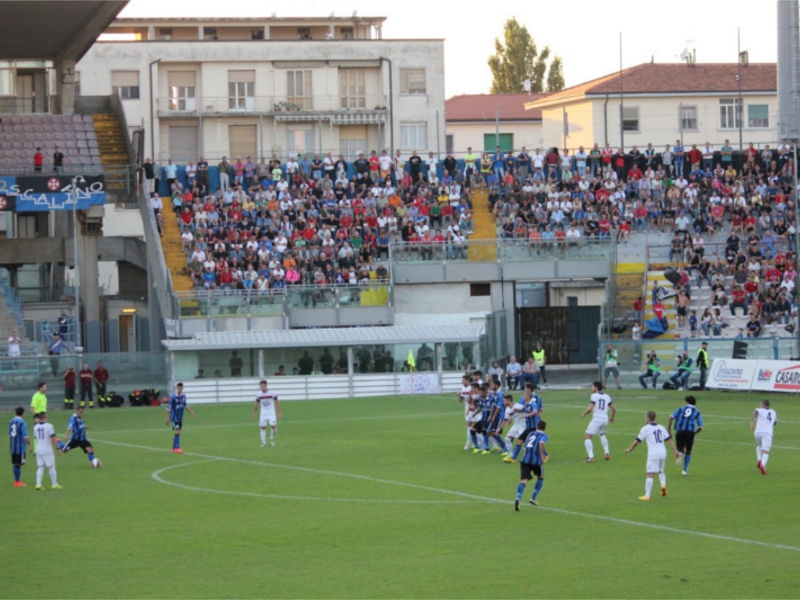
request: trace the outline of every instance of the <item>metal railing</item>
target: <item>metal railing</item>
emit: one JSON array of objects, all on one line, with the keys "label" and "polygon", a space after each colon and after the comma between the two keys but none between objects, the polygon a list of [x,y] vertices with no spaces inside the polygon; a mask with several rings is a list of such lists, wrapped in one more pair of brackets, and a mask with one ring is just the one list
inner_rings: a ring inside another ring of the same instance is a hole
[{"label": "metal railing", "polygon": [[[156,100],[156,108],[159,113],[202,114],[268,114],[289,119],[322,111],[341,111],[350,112],[354,115],[379,112],[382,114],[387,112],[388,98],[385,94],[370,94],[351,97],[343,97],[339,95],[314,95],[304,97],[292,97],[283,95],[269,96],[214,96],[167,98],[162,97]],[[350,124],[344,115],[338,115],[337,119],[341,118],[344,125]]]},{"label": "metal railing", "polygon": [[415,242],[390,242],[390,264],[439,261],[472,262],[488,261],[507,262],[525,262],[535,260],[559,259],[564,260],[589,260],[608,261],[615,256],[616,243],[613,237],[588,239],[582,236],[575,241],[559,241],[545,242],[520,239],[472,240],[461,242],[448,241],[427,243]]},{"label": "metal railing", "polygon": [[0,97],[0,114],[33,114],[50,113],[53,107],[56,106],[56,101],[57,96],[38,96],[36,97]]},{"label": "metal railing", "polygon": [[151,293],[155,292],[163,318],[168,319],[178,318],[180,314],[179,307],[174,301],[173,284],[170,270],[167,268],[160,236],[154,213],[151,207],[147,184],[142,171],[138,195],[139,208],[142,220],[149,268],[149,278],[151,285]]},{"label": "metal railing", "polygon": [[17,296],[11,283],[10,273],[5,269],[0,268],[0,297],[2,297],[4,305],[9,314],[14,320],[19,328],[23,328],[24,318],[21,301]]}]

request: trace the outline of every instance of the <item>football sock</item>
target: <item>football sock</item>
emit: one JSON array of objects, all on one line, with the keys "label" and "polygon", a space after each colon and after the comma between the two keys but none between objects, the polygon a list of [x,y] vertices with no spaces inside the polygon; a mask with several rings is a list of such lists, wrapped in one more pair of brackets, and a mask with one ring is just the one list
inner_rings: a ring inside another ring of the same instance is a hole
[{"label": "football sock", "polygon": [[508,452],[508,449],[505,443],[502,438],[498,435],[497,434],[494,438],[494,439],[499,445],[499,446],[504,452]]},{"label": "football sock", "polygon": [[467,436],[466,443],[468,446],[471,441],[472,437],[469,427],[467,427],[466,430]]},{"label": "football sock", "polygon": [[57,482],[57,476],[55,467],[50,467],[49,469],[49,473],[52,485],[58,485]]},{"label": "football sock", "polygon": [[262,444],[266,444],[267,439],[266,435],[266,431],[265,429],[261,429],[260,431],[260,435]]},{"label": "football sock", "polygon": [[37,468],[36,479],[36,483],[37,487],[41,485],[44,472],[44,467],[39,467]]},{"label": "football sock", "polygon": [[58,440],[57,443],[57,447],[58,449],[63,451],[63,450],[65,447],[64,443],[62,441]]},{"label": "football sock", "polygon": [[270,436],[270,440],[273,441],[275,440],[276,432],[277,431],[276,428],[272,428],[271,431]]},{"label": "football sock", "polygon": [[609,449],[609,443],[607,437],[603,435],[599,437],[604,451],[604,454],[610,454]]},{"label": "football sock", "polygon": [[521,450],[521,445],[515,445],[513,451],[513,453],[512,457],[515,461],[517,459],[519,454]]},{"label": "football sock", "polygon": [[683,470],[688,472],[688,468],[691,460],[691,455],[689,454],[685,454],[684,457],[683,466]]},{"label": "football sock", "polygon": [[485,451],[489,451],[490,447],[489,441],[489,437],[487,433],[484,433],[483,435],[484,447]]},{"label": "football sock", "polygon": [[94,460],[95,457],[93,452],[89,452],[91,453],[88,453],[88,459],[90,463]]},{"label": "football sock", "polygon": [[537,479],[532,497],[534,501],[537,497],[543,486],[544,480],[540,478],[541,479]]},{"label": "football sock", "polygon": [[504,439],[506,443],[507,448],[511,448],[513,445],[514,440],[512,437],[508,436],[507,435]]},{"label": "football sock", "polygon": [[762,454],[761,463],[762,461],[762,466],[766,467],[769,457],[769,452],[763,452]]},{"label": "football sock", "polygon": [[21,468],[18,466],[13,466],[13,470],[15,482],[19,482],[21,478]]},{"label": "football sock", "polygon": [[178,435],[174,435],[173,446],[174,449],[176,449],[180,448],[180,436]]},{"label": "football sock", "polygon": [[757,459],[760,461],[762,460],[762,451],[759,445],[758,447],[757,445],[756,450]]},{"label": "football sock", "polygon": [[584,442],[588,457],[589,458],[594,458],[592,441],[593,440],[589,439]]},{"label": "football sock", "polygon": [[651,493],[653,485],[653,479],[648,477],[646,480],[645,492],[645,496],[649,498],[651,495]]},{"label": "football sock", "polygon": [[517,489],[517,494],[516,496],[517,500],[521,500],[526,484],[524,482],[520,482]]},{"label": "football sock", "polygon": [[665,473],[659,473],[659,479],[661,486],[662,487],[666,487],[666,477]]},{"label": "football sock", "polygon": [[475,432],[471,431],[470,433],[471,437],[472,445],[473,443],[474,448],[478,449],[479,445],[477,435]]}]

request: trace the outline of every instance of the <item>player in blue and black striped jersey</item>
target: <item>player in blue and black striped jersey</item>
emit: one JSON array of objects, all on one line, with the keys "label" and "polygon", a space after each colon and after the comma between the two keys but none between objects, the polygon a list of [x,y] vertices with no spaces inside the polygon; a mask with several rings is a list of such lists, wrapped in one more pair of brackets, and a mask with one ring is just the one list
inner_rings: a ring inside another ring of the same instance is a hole
[{"label": "player in blue and black striped jersey", "polygon": [[[682,475],[688,476],[688,468],[691,460],[691,456],[693,445],[695,435],[701,431],[703,427],[703,422],[701,413],[696,407],[696,398],[690,395],[685,397],[685,405],[677,410],[668,418],[667,431],[671,436],[673,423],[674,421],[676,434],[675,437],[676,446],[683,459]],[[677,466],[681,466],[681,456],[676,461]]]},{"label": "player in blue and black striped jersey", "polygon": [[525,417],[525,429],[520,437],[516,441],[512,456],[504,458],[504,462],[515,462],[518,457],[522,447],[529,434],[535,431],[538,423],[541,419],[541,414],[543,403],[542,398],[533,392],[533,384],[529,382],[525,384],[525,389],[519,405],[517,405],[517,411]]},{"label": "player in blue and black striped jersey", "polygon": [[[476,409],[480,410],[481,414],[480,420],[472,425],[471,430],[473,434],[473,442],[476,446],[472,453],[480,453],[484,455],[490,454],[489,445],[489,421],[493,406],[493,399],[489,397],[488,390],[488,385],[484,383],[478,387],[478,394],[474,397],[473,402]],[[481,450],[477,443],[477,435],[483,435],[483,450]]]},{"label": "player in blue and black striped jersey", "polygon": [[66,454],[70,449],[81,448],[85,454],[87,454],[90,465],[94,466],[93,463],[95,457],[92,444],[87,438],[86,432],[87,428],[83,420],[84,406],[78,406],[69,421],[65,437],[68,443],[59,445],[59,450]]},{"label": "player in blue and black striped jersey", "polygon": [[183,393],[183,383],[177,383],[176,388],[176,393],[170,396],[167,406],[165,425],[171,425],[174,432],[172,453],[183,453],[180,440],[184,411],[188,410],[192,417],[196,419],[196,415],[188,405],[186,394]]},{"label": "player in blue and black striped jersey", "polygon": [[546,444],[549,439],[545,431],[547,422],[539,420],[535,430],[526,437],[524,444],[525,451],[520,466],[520,482],[518,486],[515,502],[515,510],[519,512],[519,506],[527,483],[532,479],[532,474],[538,478],[530,502],[534,506],[538,505],[537,498],[543,486],[544,479],[543,466],[546,460]]},{"label": "player in blue and black striped jersey", "polygon": [[489,418],[489,435],[499,447],[499,452],[504,459],[509,455],[507,447],[502,437],[502,433],[506,410],[504,394],[501,388],[500,380],[496,378],[492,378],[491,383],[491,391],[488,396],[491,401],[492,406]]},{"label": "player in blue and black striped jersey", "polygon": [[15,417],[10,420],[8,433],[10,440],[10,451],[14,477],[14,487],[24,487],[25,485],[21,480],[21,468],[25,463],[26,455],[26,451],[31,450],[31,444],[27,430],[27,425],[23,417],[25,410],[23,407],[17,407],[15,411]]}]

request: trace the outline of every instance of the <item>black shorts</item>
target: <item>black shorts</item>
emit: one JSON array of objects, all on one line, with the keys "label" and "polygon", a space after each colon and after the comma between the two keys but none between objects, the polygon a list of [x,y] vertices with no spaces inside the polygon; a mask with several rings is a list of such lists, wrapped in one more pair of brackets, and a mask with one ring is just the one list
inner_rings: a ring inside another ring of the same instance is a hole
[{"label": "black shorts", "polygon": [[676,445],[677,448],[680,453],[691,454],[695,435],[695,431],[677,431],[675,435]]},{"label": "black shorts", "polygon": [[534,475],[538,478],[542,478],[543,472],[541,465],[533,465],[525,463],[520,463],[520,480],[529,480],[533,479],[532,475]]},{"label": "black shorts", "polygon": [[11,464],[14,466],[21,466],[25,464],[26,454],[24,453],[20,454],[16,454],[12,453],[11,456]]},{"label": "black shorts", "polygon": [[679,306],[678,308],[677,306],[677,315],[680,316],[686,316],[687,314],[687,309],[688,308]]},{"label": "black shorts", "polygon": [[88,448],[92,447],[92,444],[87,440],[76,440],[72,439],[66,444],[62,450],[64,452],[77,448],[81,448],[85,454],[88,454]]},{"label": "black shorts", "polygon": [[497,434],[501,434],[502,432],[501,422],[498,420],[496,420],[491,422],[488,426],[488,430],[496,432]]},{"label": "black shorts", "polygon": [[487,427],[487,423],[482,420],[481,421],[475,422],[472,426],[472,431],[477,434],[481,434],[488,431]]},{"label": "black shorts", "polygon": [[524,442],[530,434],[535,432],[537,428],[533,427],[532,428],[528,428],[516,439],[518,439]]},{"label": "black shorts", "polygon": [[171,421],[172,428],[175,432],[176,431],[182,430],[182,421]]}]

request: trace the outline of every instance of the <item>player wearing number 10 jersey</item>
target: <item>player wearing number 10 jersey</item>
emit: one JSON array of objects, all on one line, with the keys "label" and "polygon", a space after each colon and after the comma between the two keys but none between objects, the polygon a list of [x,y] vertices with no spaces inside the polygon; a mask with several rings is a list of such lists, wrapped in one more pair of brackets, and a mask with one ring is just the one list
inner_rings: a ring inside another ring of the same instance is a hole
[{"label": "player wearing number 10 jersey", "polygon": [[665,474],[666,452],[665,442],[669,444],[673,451],[676,459],[680,456],[670,435],[664,427],[656,423],[656,413],[651,411],[646,414],[646,424],[641,430],[639,434],[630,447],[626,450],[626,454],[631,452],[641,443],[646,442],[648,447],[646,470],[647,476],[644,496],[640,496],[638,500],[649,501],[653,485],[653,477],[657,472],[660,480],[662,497],[667,495]]},{"label": "player wearing number 10 jersey", "polygon": [[[593,384],[593,392],[590,398],[590,404],[581,415],[582,418],[592,411],[592,419],[587,428],[584,438],[584,442],[587,453],[586,463],[591,463],[595,461],[594,457],[592,439],[593,435],[599,435],[604,452],[605,460],[610,460],[610,455],[609,444],[605,434],[609,423],[613,423],[616,411],[611,398],[603,391],[602,382],[596,381]],[[611,416],[607,415],[609,410],[611,411]]]}]

